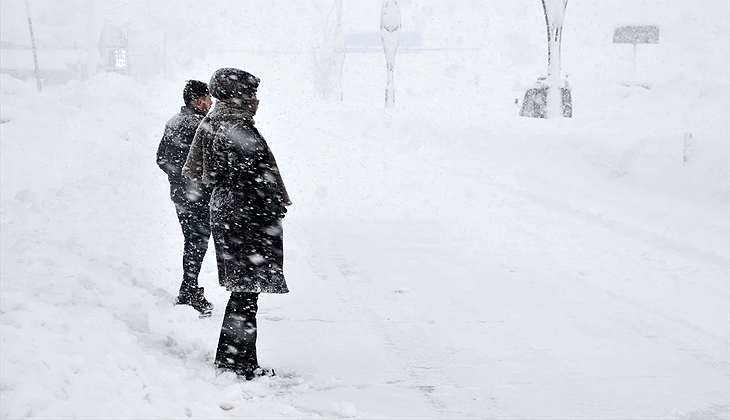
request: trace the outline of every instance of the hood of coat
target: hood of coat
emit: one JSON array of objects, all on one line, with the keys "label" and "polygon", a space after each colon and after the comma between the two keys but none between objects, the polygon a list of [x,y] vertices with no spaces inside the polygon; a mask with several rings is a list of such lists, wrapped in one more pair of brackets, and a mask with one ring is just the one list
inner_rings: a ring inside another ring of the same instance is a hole
[{"label": "hood of coat", "polygon": [[259,78],[245,71],[235,68],[221,68],[213,74],[208,85],[209,90],[212,96],[217,99],[223,101],[229,101],[233,99],[249,99],[253,97],[257,90],[260,82]]}]

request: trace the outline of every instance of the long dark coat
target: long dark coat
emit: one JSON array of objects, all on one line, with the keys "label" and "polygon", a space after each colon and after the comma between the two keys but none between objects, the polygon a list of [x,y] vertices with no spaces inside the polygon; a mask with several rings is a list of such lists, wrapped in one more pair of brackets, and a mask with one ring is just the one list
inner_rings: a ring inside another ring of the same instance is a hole
[{"label": "long dark coat", "polygon": [[291,203],[272,152],[254,124],[253,116],[258,102],[254,100],[219,101],[198,128],[184,170],[185,175],[214,187],[210,208],[212,230],[216,251],[220,284],[232,292],[277,293],[287,293],[288,289],[283,272],[283,233],[281,219]]}]

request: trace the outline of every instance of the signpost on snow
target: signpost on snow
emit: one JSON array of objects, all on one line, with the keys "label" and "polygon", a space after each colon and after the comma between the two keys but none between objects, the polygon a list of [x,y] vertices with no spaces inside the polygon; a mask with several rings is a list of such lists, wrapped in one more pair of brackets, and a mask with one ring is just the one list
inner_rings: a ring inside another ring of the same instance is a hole
[{"label": "signpost on snow", "polygon": [[548,63],[547,76],[539,79],[535,85],[526,91],[520,116],[539,118],[572,117],[572,97],[570,87],[567,82],[561,75],[561,44],[563,23],[568,0],[542,0],[547,29],[548,49]]},{"label": "signpost on snow", "polygon": [[[659,44],[659,28],[653,25],[641,26],[632,25],[619,27],[614,30],[613,43],[618,44],[633,44],[633,70],[632,74],[634,83],[636,83],[637,51],[638,44]],[[648,86],[641,85],[643,86],[648,88]]]},{"label": "signpost on snow", "polygon": [[385,107],[393,107],[395,103],[394,70],[394,66],[395,58],[399,42],[399,38],[401,26],[401,15],[399,6],[397,0],[384,0],[382,4],[381,13],[381,36],[383,47],[385,52],[387,68],[387,83],[385,93]]},{"label": "signpost on snow", "polygon": [[42,86],[39,67],[37,54],[37,50],[34,35],[32,22],[30,12],[29,0],[25,0],[26,9],[29,28],[34,62],[36,79],[37,81],[37,88],[39,93],[42,93]]}]

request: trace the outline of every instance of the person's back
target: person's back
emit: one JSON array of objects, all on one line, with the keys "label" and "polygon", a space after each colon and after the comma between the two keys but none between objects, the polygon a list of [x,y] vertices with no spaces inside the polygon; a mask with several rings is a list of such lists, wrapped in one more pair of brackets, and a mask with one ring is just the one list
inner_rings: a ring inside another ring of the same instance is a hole
[{"label": "person's back", "polygon": [[204,185],[189,181],[182,175],[182,169],[188,154],[195,132],[205,115],[201,110],[186,105],[180,108],[180,112],[171,117],[165,125],[165,131],[157,152],[157,165],[167,174],[170,185],[176,189],[171,189],[171,200],[180,201],[186,198],[183,193],[189,184],[191,189],[196,190]]},{"label": "person's back", "polygon": [[203,316],[209,316],[213,307],[204,297],[202,288],[198,286],[198,275],[207,249],[210,231],[209,206],[212,188],[187,178],[183,175],[182,171],[197,129],[212,104],[206,83],[197,81],[188,81],[183,93],[184,104],[179,113],[166,122],[164,134],[157,151],[157,164],[167,174],[170,185],[170,197],[174,204],[185,240],[183,259],[183,278],[175,304],[191,305]]}]

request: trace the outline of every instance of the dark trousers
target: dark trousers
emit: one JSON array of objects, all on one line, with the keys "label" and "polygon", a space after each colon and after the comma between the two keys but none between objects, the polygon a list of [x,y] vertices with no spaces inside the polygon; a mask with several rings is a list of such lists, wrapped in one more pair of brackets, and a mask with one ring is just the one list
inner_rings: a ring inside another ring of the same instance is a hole
[{"label": "dark trousers", "polygon": [[223,369],[231,370],[240,375],[250,376],[254,369],[259,367],[256,353],[257,325],[256,316],[258,308],[257,302],[259,293],[237,292],[232,292],[228,303],[223,320],[215,361],[216,366]]},{"label": "dark trousers", "polygon": [[180,201],[175,203],[177,213],[184,237],[184,249],[182,262],[183,266],[183,277],[179,293],[180,297],[189,297],[197,292],[198,286],[198,277],[206,251],[208,247],[208,243],[211,233],[209,207],[207,201],[199,202]]}]

